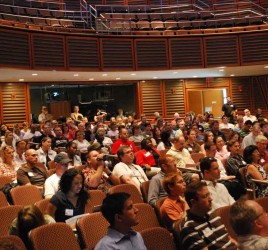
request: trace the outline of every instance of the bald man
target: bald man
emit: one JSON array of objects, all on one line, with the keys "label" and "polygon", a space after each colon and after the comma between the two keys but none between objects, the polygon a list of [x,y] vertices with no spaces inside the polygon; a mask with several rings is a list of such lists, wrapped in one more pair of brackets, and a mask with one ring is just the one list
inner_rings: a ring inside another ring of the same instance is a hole
[{"label": "bald man", "polygon": [[25,153],[25,157],[26,163],[21,166],[17,171],[17,180],[19,185],[34,185],[42,189],[46,179],[48,176],[45,166],[42,163],[38,162],[38,155],[35,149],[28,149]]}]

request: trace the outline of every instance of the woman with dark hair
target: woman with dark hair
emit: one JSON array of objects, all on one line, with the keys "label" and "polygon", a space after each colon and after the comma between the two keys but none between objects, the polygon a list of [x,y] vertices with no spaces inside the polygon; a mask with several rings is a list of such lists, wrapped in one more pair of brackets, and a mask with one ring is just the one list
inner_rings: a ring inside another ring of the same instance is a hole
[{"label": "woman with dark hair", "polygon": [[[258,147],[254,145],[249,145],[251,146],[247,146],[244,150],[243,157],[245,161],[247,164],[246,169],[247,167],[246,175],[246,179],[248,183],[249,186],[253,185],[251,179],[255,179],[259,180],[266,181],[268,182],[268,176],[263,168],[259,163],[260,159],[260,154],[258,150]],[[257,197],[261,197],[268,196],[268,186],[258,186],[257,189]]]},{"label": "woman with dark hair", "polygon": [[222,136],[217,136],[214,140],[214,141],[216,145],[217,151],[215,155],[216,158],[220,159],[223,163],[227,161],[225,160],[230,156],[230,152],[228,151],[224,140]]},{"label": "woman with dark hair", "polygon": [[161,140],[161,132],[160,128],[159,128],[156,126],[154,126],[153,131],[153,137],[156,143],[157,146]]},{"label": "woman with dark hair", "polygon": [[85,213],[85,206],[90,195],[85,191],[84,186],[84,176],[81,172],[74,168],[73,168],[66,171],[62,176],[59,183],[59,190],[56,194],[51,197],[48,208],[48,212],[51,216],[55,218],[56,222],[64,222],[71,217]]},{"label": "woman with dark hair", "polygon": [[239,141],[237,142],[241,143],[241,138],[240,134],[236,131],[232,131],[229,136],[228,141]]},{"label": "woman with dark hair", "polygon": [[72,161],[70,162],[68,167],[70,168],[80,166],[82,165],[81,157],[78,154],[77,148],[77,144],[73,141],[69,141],[66,146],[66,152],[68,156]]},{"label": "woman with dark hair", "polygon": [[158,166],[158,160],[160,156],[160,154],[157,150],[153,148],[153,145],[150,137],[149,137],[141,141],[141,150],[139,150],[136,154],[136,164],[142,167],[145,171],[147,176],[151,176],[154,175],[160,171],[160,169]]},{"label": "woman with dark hair", "polygon": [[40,148],[36,151],[38,155],[38,161],[42,163],[46,166],[47,169],[49,169],[49,162],[54,160],[55,157],[57,153],[53,150],[51,148],[52,141],[50,137],[43,137],[40,144]]},{"label": "woman with dark hair", "polygon": [[9,229],[9,234],[11,235],[15,235],[21,238],[25,245],[27,249],[32,249],[31,243],[28,237],[29,232],[35,228],[47,224],[55,223],[55,221],[51,216],[47,215],[43,215],[39,209],[39,208],[34,205],[28,205],[30,206],[26,206],[20,210],[16,219],[14,219]]},{"label": "woman with dark hair", "polygon": [[161,134],[161,140],[158,144],[157,146],[157,150],[163,150],[170,149],[172,145],[170,141],[171,141],[170,135],[171,135],[169,131],[162,131]]},{"label": "woman with dark hair", "polygon": [[212,132],[211,131],[207,131],[206,133],[205,131],[204,140],[204,144],[201,145],[201,154],[202,152],[205,156],[206,154],[206,150],[205,152],[204,145],[207,143],[214,143],[214,136]]}]

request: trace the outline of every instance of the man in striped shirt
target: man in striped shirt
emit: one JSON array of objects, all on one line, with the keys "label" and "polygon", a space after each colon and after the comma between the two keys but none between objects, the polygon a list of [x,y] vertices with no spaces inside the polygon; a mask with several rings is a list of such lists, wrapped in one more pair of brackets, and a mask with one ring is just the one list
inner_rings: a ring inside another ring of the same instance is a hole
[{"label": "man in striped shirt", "polygon": [[195,182],[188,185],[185,193],[185,197],[188,204],[190,208],[187,212],[187,215],[185,219],[182,223],[181,227],[180,240],[181,238],[182,249],[188,249],[186,250],[195,249],[209,250],[230,249],[237,249],[235,245],[231,241],[225,227],[221,222],[220,217],[213,215],[210,211],[212,207],[212,199],[206,183],[204,182]]}]

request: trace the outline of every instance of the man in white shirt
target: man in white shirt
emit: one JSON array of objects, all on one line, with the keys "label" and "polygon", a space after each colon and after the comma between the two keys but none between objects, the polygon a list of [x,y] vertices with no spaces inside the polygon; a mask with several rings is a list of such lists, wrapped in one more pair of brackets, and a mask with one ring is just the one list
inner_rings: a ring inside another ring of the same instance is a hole
[{"label": "man in white shirt", "polygon": [[63,152],[62,152],[58,154],[57,154],[54,159],[55,167],[55,173],[48,178],[46,180],[44,186],[44,195],[46,199],[49,198],[50,198],[58,191],[59,187],[59,182],[62,175],[68,168],[68,163],[72,161],[69,159],[67,154]]},{"label": "man in white shirt", "polygon": [[252,145],[256,145],[256,141],[255,143],[257,136],[261,133],[261,129],[259,125],[257,124],[255,124],[252,128],[252,130],[248,135],[244,137],[242,142],[241,146],[244,150],[247,146]]},{"label": "man in white shirt", "polygon": [[219,130],[225,129],[229,129],[234,130],[234,126],[233,124],[228,122],[228,117],[225,115],[223,115],[221,119],[222,119],[222,123],[219,124]]},{"label": "man in white shirt", "polygon": [[203,173],[203,177],[206,182],[212,198],[212,210],[216,210],[218,208],[229,205],[232,205],[235,201],[231,195],[229,193],[226,187],[222,184],[217,182],[217,181],[220,177],[220,171],[219,166],[216,159],[213,157],[206,157],[201,160],[200,165],[201,172]]},{"label": "man in white shirt", "polygon": [[139,191],[140,191],[141,182],[148,181],[148,179],[143,169],[138,165],[133,164],[134,158],[134,154],[130,146],[122,146],[118,149],[117,153],[118,157],[119,158],[121,162],[115,165],[114,169],[113,170],[113,174],[119,178],[120,178],[121,183],[130,184],[132,184],[136,186]]},{"label": "man in white shirt", "polygon": [[252,113],[248,110],[250,109],[246,109],[244,110],[245,116],[243,118],[245,124],[245,121],[250,120],[253,122],[258,120],[257,119],[256,116],[250,114]]}]

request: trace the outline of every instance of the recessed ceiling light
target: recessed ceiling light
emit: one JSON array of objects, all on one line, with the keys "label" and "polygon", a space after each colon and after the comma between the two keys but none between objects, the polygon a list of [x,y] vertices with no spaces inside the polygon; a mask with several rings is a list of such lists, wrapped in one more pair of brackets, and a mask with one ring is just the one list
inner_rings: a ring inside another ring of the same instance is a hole
[{"label": "recessed ceiling light", "polygon": [[54,87],[54,85],[51,85],[51,87]]},{"label": "recessed ceiling light", "polygon": [[224,72],[224,69],[219,69],[220,72]]},{"label": "recessed ceiling light", "polygon": [[131,73],[132,76],[135,76],[137,74],[135,73]]},{"label": "recessed ceiling light", "polygon": [[122,78],[116,78],[116,80],[120,80]]},{"label": "recessed ceiling light", "polygon": [[268,68],[268,66],[263,67],[266,68]]},{"label": "recessed ceiling light", "polygon": [[25,80],[23,79],[19,79],[19,82],[23,82]]},{"label": "recessed ceiling light", "polygon": [[102,74],[102,76],[107,76],[109,74],[104,73],[106,74]]},{"label": "recessed ceiling light", "polygon": [[144,79],[142,82],[143,83],[145,83]]},{"label": "recessed ceiling light", "polygon": [[88,79],[91,81],[92,81],[95,79],[93,78]]},{"label": "recessed ceiling light", "polygon": [[222,66],[220,67],[217,68],[223,69],[226,67],[224,66]]},{"label": "recessed ceiling light", "polygon": [[78,74],[74,74],[74,77],[78,77],[80,75]]},{"label": "recessed ceiling light", "polygon": [[232,77],[236,75],[232,74],[230,76]]},{"label": "recessed ceiling light", "polygon": [[32,76],[37,76],[38,74],[37,73],[33,73]]},{"label": "recessed ceiling light", "polygon": [[173,72],[173,74],[177,74],[179,72]]},{"label": "recessed ceiling light", "polygon": [[153,76],[153,79],[157,79],[159,78],[155,76],[154,78]]},{"label": "recessed ceiling light", "polygon": [[197,78],[197,76],[193,76],[193,78]]}]

